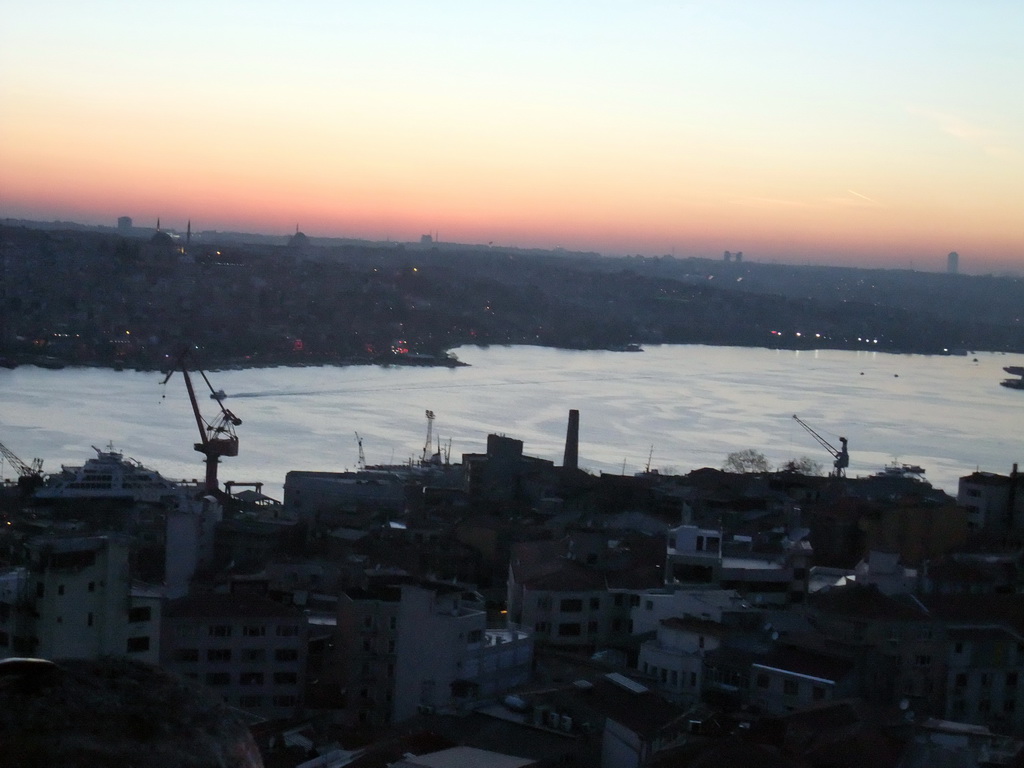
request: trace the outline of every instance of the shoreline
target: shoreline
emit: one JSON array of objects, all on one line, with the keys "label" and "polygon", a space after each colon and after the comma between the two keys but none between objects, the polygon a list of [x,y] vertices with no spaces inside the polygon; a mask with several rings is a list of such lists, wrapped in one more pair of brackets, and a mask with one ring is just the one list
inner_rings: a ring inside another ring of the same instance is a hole
[{"label": "shoreline", "polygon": [[[229,359],[222,361],[211,361],[196,367],[208,371],[241,370],[257,368],[346,367],[367,366],[390,367],[426,367],[447,368],[470,367],[449,349],[439,355],[414,353],[386,358],[314,358],[298,360],[293,357]],[[880,349],[869,347],[794,345],[727,344],[697,341],[679,344],[668,342],[668,346],[713,346],[798,352],[815,351],[870,352],[897,356],[910,355],[942,357],[967,357],[979,354],[1008,355],[1024,355],[1024,351],[979,349],[967,350]],[[89,368],[106,370],[167,373],[164,366],[122,362],[75,361],[48,355],[22,355],[0,356],[0,368],[15,369],[22,366],[32,366],[56,371],[65,368]],[[495,347],[526,347],[535,346],[563,351],[637,353],[645,351],[641,343],[623,345],[584,347],[565,347],[524,343],[502,344],[467,344],[459,346],[484,348]],[[663,346],[667,343],[659,342],[651,346]]]}]

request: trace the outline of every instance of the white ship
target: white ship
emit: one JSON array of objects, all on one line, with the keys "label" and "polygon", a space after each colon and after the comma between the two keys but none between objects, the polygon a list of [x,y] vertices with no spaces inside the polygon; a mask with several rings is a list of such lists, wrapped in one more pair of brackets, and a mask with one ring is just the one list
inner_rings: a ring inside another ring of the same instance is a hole
[{"label": "white ship", "polygon": [[88,460],[81,466],[62,465],[61,472],[47,477],[44,483],[34,494],[37,499],[55,500],[74,499],[123,499],[138,502],[159,502],[179,493],[179,484],[165,479],[157,471],[146,468],[138,461],[110,448],[105,452],[93,446],[97,456]]}]

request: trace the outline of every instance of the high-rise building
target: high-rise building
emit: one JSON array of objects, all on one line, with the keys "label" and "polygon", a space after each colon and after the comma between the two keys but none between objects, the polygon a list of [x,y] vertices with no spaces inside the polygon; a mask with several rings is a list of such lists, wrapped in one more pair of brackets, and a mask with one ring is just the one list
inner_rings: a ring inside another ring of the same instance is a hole
[{"label": "high-rise building", "polygon": [[122,216],[117,218],[117,229],[123,233],[128,232],[133,228],[133,223],[131,217],[126,216]]},{"label": "high-rise building", "polygon": [[958,274],[958,265],[959,257],[957,252],[950,252],[947,257],[947,273],[952,274]]}]

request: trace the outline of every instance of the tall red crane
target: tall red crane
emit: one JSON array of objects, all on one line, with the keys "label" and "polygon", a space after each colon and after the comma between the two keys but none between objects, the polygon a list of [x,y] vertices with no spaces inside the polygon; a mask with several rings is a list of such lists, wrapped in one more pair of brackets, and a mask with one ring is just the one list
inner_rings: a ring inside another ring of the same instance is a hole
[{"label": "tall red crane", "polygon": [[205,373],[199,369],[195,369],[210,390],[211,398],[217,402],[219,409],[217,416],[211,421],[206,420],[201,413],[190,373],[187,366],[187,353],[183,353],[161,383],[166,384],[176,370],[180,370],[184,379],[201,440],[194,444],[194,449],[205,456],[205,491],[218,496],[222,493],[218,485],[217,470],[220,458],[225,456],[229,457],[238,456],[239,441],[234,429],[243,422],[223,404],[223,395],[212,387]]}]

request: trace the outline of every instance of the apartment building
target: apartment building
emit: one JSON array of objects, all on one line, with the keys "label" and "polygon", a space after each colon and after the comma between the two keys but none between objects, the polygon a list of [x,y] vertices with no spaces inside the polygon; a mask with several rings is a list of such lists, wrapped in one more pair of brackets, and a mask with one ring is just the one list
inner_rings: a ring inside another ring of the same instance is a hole
[{"label": "apartment building", "polygon": [[161,664],[171,670],[202,683],[220,695],[225,703],[271,718],[293,717],[303,707],[308,645],[308,624],[304,613],[261,596],[248,594],[207,594],[187,597],[169,602],[164,609],[161,645]]},{"label": "apartment building", "polygon": [[127,656],[141,661],[156,662],[159,657],[160,591],[133,588],[130,576],[127,538],[108,535],[81,537],[37,537],[26,544],[27,566],[10,569],[0,575],[0,657],[27,656],[52,659],[67,658],[98,658],[104,656]]},{"label": "apartment building", "polygon": [[419,583],[402,585],[396,621],[393,721],[400,722],[422,712],[458,709],[476,700],[495,697],[530,680],[533,656],[533,639],[528,633],[513,629],[488,629],[483,602],[475,595],[454,584]]}]

